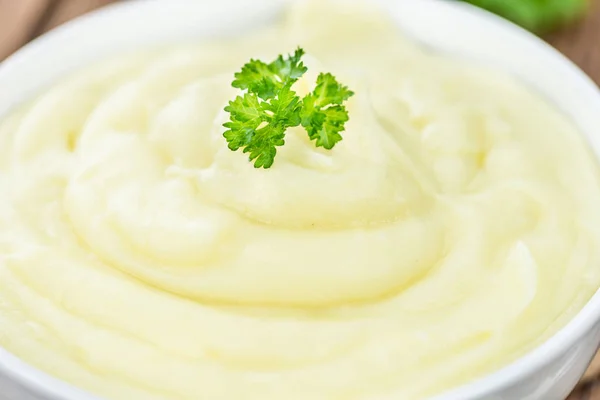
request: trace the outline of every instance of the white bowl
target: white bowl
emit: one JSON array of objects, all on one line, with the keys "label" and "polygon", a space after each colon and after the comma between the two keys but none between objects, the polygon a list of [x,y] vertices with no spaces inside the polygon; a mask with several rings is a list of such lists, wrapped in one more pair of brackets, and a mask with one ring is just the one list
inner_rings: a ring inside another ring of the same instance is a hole
[{"label": "white bowl", "polygon": [[[188,41],[209,36],[237,34],[274,18],[281,9],[281,3],[288,0],[215,0],[147,0],[124,2],[76,20],[36,40],[0,65],[0,116],[68,72],[112,54],[166,43]],[[462,3],[437,0],[379,0],[407,33],[424,43],[440,51],[510,71],[548,98],[575,121],[596,152],[600,156],[600,94],[595,85],[576,67],[556,51],[529,33],[492,15]],[[567,326],[538,348],[495,373],[436,397],[435,400],[558,400],[565,398],[580,378],[600,343],[600,296],[598,292],[586,306]],[[96,398],[40,372],[0,348],[0,400],[92,400]]]}]

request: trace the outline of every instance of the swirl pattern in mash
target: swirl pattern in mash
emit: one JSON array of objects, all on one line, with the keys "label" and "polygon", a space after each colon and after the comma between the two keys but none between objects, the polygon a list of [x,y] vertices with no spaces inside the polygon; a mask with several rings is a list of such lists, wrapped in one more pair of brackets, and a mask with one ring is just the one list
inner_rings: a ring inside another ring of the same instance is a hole
[{"label": "swirl pattern in mash", "polygon": [[[369,9],[351,8],[333,18],[335,3],[299,2],[282,25],[246,38],[124,57],[87,70],[59,84],[7,118],[0,125],[0,299],[0,345],[38,367],[106,398],[125,400],[209,399],[312,400],[420,399],[462,383],[505,364],[552,334],[580,309],[600,284],[600,188],[596,165],[572,123],[536,95],[498,72],[472,67],[427,52],[403,38],[388,19]],[[289,131],[272,170],[254,170],[242,153],[229,151],[222,136],[223,107],[236,93],[230,86],[233,72],[251,57],[269,59],[300,44],[308,51],[309,74],[297,85],[300,93],[308,91],[319,71],[331,71],[357,93],[348,103],[350,118],[343,140],[331,151],[316,149],[301,129]]]}]

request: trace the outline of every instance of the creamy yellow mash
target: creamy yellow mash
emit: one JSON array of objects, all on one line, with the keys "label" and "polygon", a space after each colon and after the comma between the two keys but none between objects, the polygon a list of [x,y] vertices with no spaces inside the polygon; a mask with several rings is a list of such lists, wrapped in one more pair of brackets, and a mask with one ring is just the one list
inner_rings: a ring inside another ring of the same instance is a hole
[{"label": "creamy yellow mash", "polygon": [[[597,167],[574,125],[539,96],[504,74],[432,54],[402,36],[385,16],[364,6],[316,1],[298,3],[280,25],[247,37],[125,57],[89,69],[59,84],[4,120],[0,129],[0,345],[40,369],[111,400],[409,400],[426,398],[503,366],[550,336],[580,309],[600,284],[600,186]],[[229,151],[222,135],[226,103],[238,93],[230,85],[234,72],[252,57],[269,60],[300,45],[306,49],[309,72],[296,86],[302,94],[313,87],[318,72],[330,72],[357,93],[348,103],[350,118],[343,140],[331,151],[315,148],[302,128],[290,130],[271,170],[254,169],[243,153]]]}]

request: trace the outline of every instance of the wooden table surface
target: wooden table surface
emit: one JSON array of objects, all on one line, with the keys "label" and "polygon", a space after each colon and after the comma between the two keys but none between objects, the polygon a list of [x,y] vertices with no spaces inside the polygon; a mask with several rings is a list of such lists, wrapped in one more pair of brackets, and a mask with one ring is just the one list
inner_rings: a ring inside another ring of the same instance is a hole
[{"label": "wooden table surface", "polygon": [[[118,0],[0,0],[0,61],[31,39],[79,15]],[[545,39],[569,57],[600,85],[600,0],[590,0],[592,3],[590,12],[585,19],[578,24],[548,35]],[[582,381],[567,400],[600,400],[600,355],[598,355],[590,367]]]}]

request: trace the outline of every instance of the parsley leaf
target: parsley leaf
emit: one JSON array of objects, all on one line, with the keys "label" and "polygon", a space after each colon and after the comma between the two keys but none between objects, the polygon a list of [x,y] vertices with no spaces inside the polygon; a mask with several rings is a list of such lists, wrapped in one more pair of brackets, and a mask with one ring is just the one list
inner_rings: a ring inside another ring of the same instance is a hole
[{"label": "parsley leaf", "polygon": [[280,55],[272,64],[267,64],[259,60],[252,60],[243,66],[242,70],[234,75],[235,79],[232,84],[233,87],[248,91],[257,94],[261,99],[266,100],[274,98],[283,87],[298,80],[307,70],[300,58],[304,55],[304,49],[298,48],[293,55],[285,59]]},{"label": "parsley leaf", "polygon": [[291,87],[308,70],[301,60],[305,50],[298,48],[293,55],[289,55],[285,58],[281,55],[269,65],[259,60],[252,60],[243,66],[241,71],[234,75],[233,87],[248,91],[242,96],[238,96],[224,108],[230,115],[230,120],[223,125],[228,129],[223,135],[227,141],[229,149],[236,151],[242,148],[244,153],[249,153],[249,160],[254,162],[255,168],[271,168],[277,152],[276,148],[285,144],[285,133],[288,128],[302,125],[306,130],[311,140],[316,140],[316,146],[332,149],[342,138],[341,134],[349,117],[343,102],[355,94],[346,87],[337,82],[334,76],[328,73],[319,75],[315,91],[301,99]]},{"label": "parsley leaf", "polygon": [[316,146],[328,149],[332,149],[336,143],[342,140],[340,133],[345,129],[345,124],[349,119],[348,114],[343,102],[353,95],[354,93],[344,86],[338,83],[333,75],[323,73],[318,76],[317,85],[313,93],[307,95],[303,100],[304,106],[301,113],[301,124],[307,131],[311,140],[316,140]]}]

